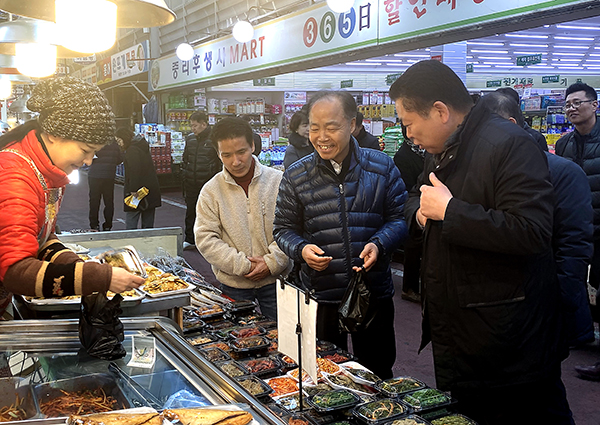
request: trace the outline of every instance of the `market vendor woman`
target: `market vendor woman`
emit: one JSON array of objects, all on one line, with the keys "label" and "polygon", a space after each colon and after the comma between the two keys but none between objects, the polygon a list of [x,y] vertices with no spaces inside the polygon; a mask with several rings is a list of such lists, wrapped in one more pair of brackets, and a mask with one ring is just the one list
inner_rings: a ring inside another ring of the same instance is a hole
[{"label": "market vendor woman", "polygon": [[42,81],[36,85],[26,107],[39,114],[39,119],[28,122],[0,137],[0,181],[2,185],[0,192],[0,320],[11,299],[12,293],[40,297],[60,297],[72,295],[87,295],[93,292],[110,290],[118,293],[140,286],[144,280],[121,269],[93,262],[84,262],[57,239],[54,229],[65,186],[69,182],[67,175],[85,164],[89,165],[97,151],[114,140],[115,127],[114,116],[105,96],[98,87],[73,77],[61,77]]}]

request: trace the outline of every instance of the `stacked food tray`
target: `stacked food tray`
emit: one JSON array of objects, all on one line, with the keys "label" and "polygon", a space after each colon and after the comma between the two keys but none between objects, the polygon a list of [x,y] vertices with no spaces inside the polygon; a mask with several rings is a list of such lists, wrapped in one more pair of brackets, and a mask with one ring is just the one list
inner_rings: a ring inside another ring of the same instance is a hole
[{"label": "stacked food tray", "polygon": [[[444,425],[449,424],[476,425],[474,421],[455,412],[456,403],[449,394],[430,387],[416,378],[404,376],[383,380],[355,360],[353,355],[326,341],[317,341],[317,383],[304,372],[301,377],[298,366],[294,360],[277,351],[277,333],[276,324],[252,311],[245,311],[244,315],[231,314],[232,308],[224,306],[218,320],[208,321],[202,330],[186,334],[186,339],[207,359],[215,364],[227,375],[242,385],[242,387],[290,425]],[[302,395],[299,390],[299,379],[303,379]],[[240,301],[239,305],[249,305]]]}]

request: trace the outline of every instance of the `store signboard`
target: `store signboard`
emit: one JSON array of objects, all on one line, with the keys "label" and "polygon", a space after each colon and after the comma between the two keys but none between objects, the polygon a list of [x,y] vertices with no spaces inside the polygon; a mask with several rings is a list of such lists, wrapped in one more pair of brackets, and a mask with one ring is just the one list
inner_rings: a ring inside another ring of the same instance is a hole
[{"label": "store signboard", "polygon": [[488,88],[501,87],[502,85],[502,80],[489,80],[487,81],[486,82],[486,87]]},{"label": "store signboard", "polygon": [[81,79],[88,82],[93,84],[97,84],[97,69],[95,64],[91,64],[86,66],[81,69]]},{"label": "store signboard", "polygon": [[535,0],[467,0],[459,2],[455,0],[438,0],[434,2],[426,2],[426,0],[412,0],[408,1],[392,0],[379,0],[380,7],[379,20],[379,43],[383,44],[401,40],[473,25],[546,9],[561,6],[572,3],[584,3],[586,0],[563,0],[559,1]]},{"label": "store signboard", "polygon": [[103,59],[97,63],[97,74],[98,72],[97,81],[98,85],[107,83],[112,81],[112,68],[111,61],[112,63],[111,56]]},{"label": "store signboard", "polygon": [[402,72],[399,73],[389,74],[386,76],[386,84],[391,86],[402,74]]},{"label": "store signboard", "polygon": [[525,66],[530,65],[537,64],[541,63],[542,59],[542,55],[541,53],[539,54],[530,55],[522,56],[518,56],[516,59],[516,65],[519,66]]},{"label": "store signboard", "polygon": [[275,86],[275,77],[267,77],[269,78],[265,78],[255,79],[253,81],[253,86]]},{"label": "store signboard", "polygon": [[188,61],[179,60],[174,53],[153,62],[150,72],[150,88],[155,91],[197,82],[202,82],[241,74],[247,72],[277,68],[289,64],[306,62],[319,58],[376,45],[377,39],[378,3],[372,0],[357,0],[351,10],[343,14],[333,13],[324,2],[320,3],[284,17],[256,26],[253,39],[245,43],[238,43],[231,35],[194,47],[194,57]]},{"label": "store signboard", "polygon": [[474,67],[472,63],[467,63],[466,66],[466,73],[473,73],[474,71]]},{"label": "store signboard", "polygon": [[560,81],[560,75],[553,75],[549,76],[542,76],[542,82],[543,84],[554,83],[559,83]]},{"label": "store signboard", "polygon": [[149,41],[148,40],[121,51],[111,56],[112,76],[113,81],[117,80],[148,71],[148,67],[149,49]]},{"label": "store signboard", "polygon": [[340,83],[340,88],[349,88],[353,87],[353,80],[351,79],[349,80],[342,80]]},{"label": "store signboard", "polygon": [[76,63],[84,65],[87,64],[91,64],[96,62],[96,56],[95,54],[91,54],[93,55],[83,57],[79,57],[73,58],[73,62]]}]

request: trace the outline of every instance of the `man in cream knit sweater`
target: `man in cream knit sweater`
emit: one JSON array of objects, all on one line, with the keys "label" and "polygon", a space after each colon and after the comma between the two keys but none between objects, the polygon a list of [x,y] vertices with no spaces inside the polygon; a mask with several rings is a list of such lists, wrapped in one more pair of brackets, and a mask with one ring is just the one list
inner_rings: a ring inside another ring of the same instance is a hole
[{"label": "man in cream knit sweater", "polygon": [[224,294],[235,300],[258,300],[262,315],[276,319],[277,313],[275,280],[279,275],[287,273],[289,266],[289,259],[279,248],[273,238],[273,225],[275,205],[282,172],[262,165],[253,155],[254,145],[251,126],[241,118],[225,118],[218,122],[212,130],[211,140],[223,164],[224,168],[203,186],[196,207],[197,213],[194,228],[196,246],[205,259],[210,263]]}]

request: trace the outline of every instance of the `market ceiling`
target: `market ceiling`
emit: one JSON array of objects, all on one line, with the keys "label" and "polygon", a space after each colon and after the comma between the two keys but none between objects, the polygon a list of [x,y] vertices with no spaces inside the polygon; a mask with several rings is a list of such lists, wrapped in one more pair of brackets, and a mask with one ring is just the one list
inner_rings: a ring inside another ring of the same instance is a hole
[{"label": "market ceiling", "polygon": [[[467,45],[467,63],[473,64],[473,73],[511,73],[520,72],[524,73],[551,72],[586,74],[598,74],[600,70],[600,16],[543,26],[535,28],[468,40]],[[430,48],[423,48],[400,53],[391,54],[319,68],[320,71],[342,72],[363,71],[389,73],[403,71],[412,64],[430,58]],[[517,66],[517,57],[541,54],[541,64],[524,66]]]}]

